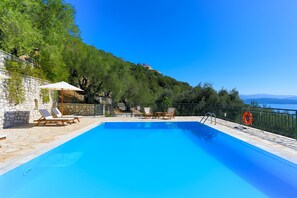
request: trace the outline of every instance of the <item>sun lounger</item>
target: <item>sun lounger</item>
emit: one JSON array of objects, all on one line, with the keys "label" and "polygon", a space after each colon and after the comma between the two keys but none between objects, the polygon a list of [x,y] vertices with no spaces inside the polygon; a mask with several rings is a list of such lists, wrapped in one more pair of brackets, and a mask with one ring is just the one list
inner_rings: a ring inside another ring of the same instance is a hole
[{"label": "sun lounger", "polygon": [[164,112],[164,119],[169,119],[174,118],[174,116],[175,108],[168,108],[167,112]]},{"label": "sun lounger", "polygon": [[117,103],[118,107],[121,111],[126,111],[127,109],[127,108],[125,104],[126,103]]},{"label": "sun lounger", "polygon": [[151,108],[149,107],[144,107],[144,115],[143,113],[144,117],[145,118],[153,117],[153,113],[151,112]]},{"label": "sun lounger", "polygon": [[52,113],[53,113],[55,117],[60,118],[73,118],[80,122],[80,120],[78,119],[82,118],[82,116],[72,115],[62,115],[62,114],[59,110],[58,108],[52,108]]},{"label": "sun lounger", "polygon": [[48,123],[63,123],[61,124],[65,125],[65,123],[69,123],[70,124],[74,122],[74,118],[53,118],[51,114],[45,109],[40,109],[39,111],[42,116],[42,117],[37,120],[33,120],[38,123],[35,125],[39,125],[39,124],[44,122],[44,126],[45,125]]},{"label": "sun lounger", "polygon": [[131,108],[131,109],[133,116],[143,116],[143,113],[138,110],[134,108]]}]

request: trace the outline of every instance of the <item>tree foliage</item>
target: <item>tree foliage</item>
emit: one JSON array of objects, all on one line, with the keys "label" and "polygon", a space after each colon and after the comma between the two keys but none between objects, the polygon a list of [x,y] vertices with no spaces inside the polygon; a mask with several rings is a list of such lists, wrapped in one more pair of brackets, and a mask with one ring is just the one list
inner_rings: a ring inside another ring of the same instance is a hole
[{"label": "tree foliage", "polygon": [[[188,83],[178,81],[170,77],[162,75],[156,71],[144,68],[142,64],[135,64],[121,59],[94,47],[86,44],[81,40],[78,28],[75,23],[75,10],[71,5],[62,0],[0,0],[0,48],[18,57],[23,56],[28,60],[34,63],[35,71],[38,71],[38,76],[43,76],[48,80],[55,82],[56,81],[65,80],[76,86],[78,86],[84,90],[84,103],[94,103],[97,96],[111,96],[114,102],[123,102],[131,106],[142,105],[149,105],[163,111],[171,105],[176,105],[181,111],[182,107],[178,104],[195,104],[191,109],[194,113],[210,111],[215,107],[225,108],[228,106],[237,107],[243,105],[235,89],[230,91],[223,89],[217,92],[209,83],[199,85],[195,87],[191,87]],[[19,70],[19,74],[25,71]]]},{"label": "tree foliage", "polygon": [[214,112],[218,115],[222,114],[224,111],[232,109],[240,109],[245,106],[242,100],[240,99],[238,91],[235,88],[230,91],[226,90],[227,89],[222,89],[218,91],[215,90],[210,83],[203,83],[205,84],[200,84],[192,89],[184,92],[176,96],[174,102],[178,109],[182,109],[182,113],[186,115],[203,115],[208,112]]},{"label": "tree foliage", "polygon": [[4,0],[0,2],[0,48],[16,56],[23,56],[27,59],[35,62],[35,67],[38,67],[42,69],[49,80],[57,81],[58,80],[67,80],[68,74],[68,70],[67,66],[63,60],[63,50],[68,41],[72,37],[78,37],[78,29],[74,22],[74,10],[72,6],[61,0]]}]

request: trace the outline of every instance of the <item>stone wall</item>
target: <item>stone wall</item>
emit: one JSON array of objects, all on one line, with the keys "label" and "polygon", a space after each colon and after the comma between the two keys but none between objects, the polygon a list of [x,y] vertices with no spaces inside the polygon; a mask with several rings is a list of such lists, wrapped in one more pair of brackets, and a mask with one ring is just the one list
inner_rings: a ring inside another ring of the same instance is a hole
[{"label": "stone wall", "polygon": [[[42,103],[42,99],[40,96],[40,89],[37,87],[44,84],[40,79],[29,77],[25,77],[27,78],[23,78],[23,84],[25,92],[25,101],[20,104],[14,104],[8,101],[8,80],[0,79],[0,128],[7,128],[15,126],[24,124],[29,122],[33,122],[36,119],[40,118],[40,115],[38,109],[44,108],[50,110],[53,105],[53,100],[51,97],[49,103],[45,104]],[[0,74],[5,74],[3,75],[10,76],[5,69],[5,60],[15,59],[21,61],[23,61],[18,59],[18,58],[0,50]],[[24,62],[28,63],[27,61]]]},{"label": "stone wall", "polygon": [[[8,97],[9,92],[8,91],[8,85],[7,87],[8,80],[0,79],[0,128],[7,128],[32,122],[36,119],[40,118],[41,116],[38,110],[44,108],[50,110],[53,106],[53,100],[50,96],[50,102],[45,104],[42,103],[42,99],[40,96],[40,88],[37,86],[44,85],[44,80],[43,82],[39,79],[34,78],[30,77],[25,77],[27,78],[23,78],[23,84],[25,92],[25,101],[20,104],[16,104],[9,102]],[[4,74],[8,76],[8,74],[4,71],[0,69],[0,73]]]},{"label": "stone wall", "polygon": [[[75,114],[78,115],[86,115],[84,116],[94,115],[94,105],[92,104],[87,104],[71,103],[64,103],[64,114],[67,115]],[[61,108],[59,104],[59,108],[61,111]]]},{"label": "stone wall", "polygon": [[[72,103],[64,103],[64,114],[67,115],[74,115],[93,116],[104,115],[105,105],[97,104],[90,104]],[[59,104],[59,109],[61,109],[61,107]]]},{"label": "stone wall", "polygon": [[0,69],[4,69],[5,67],[5,61],[8,60],[14,60],[24,62],[27,64],[30,64],[32,67],[33,65],[34,64],[25,60],[23,60],[17,57],[5,52],[1,50],[0,51]]},{"label": "stone wall", "polygon": [[8,111],[4,112],[3,128],[9,128],[15,126],[21,125],[27,123],[29,123],[30,119],[30,111]]}]

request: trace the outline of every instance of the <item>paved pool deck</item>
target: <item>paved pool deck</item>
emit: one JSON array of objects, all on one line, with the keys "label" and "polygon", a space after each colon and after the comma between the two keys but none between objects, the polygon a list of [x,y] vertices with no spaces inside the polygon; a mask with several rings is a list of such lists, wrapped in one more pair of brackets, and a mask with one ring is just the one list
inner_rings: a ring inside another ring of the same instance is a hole
[{"label": "paved pool deck", "polygon": [[[6,139],[0,140],[0,175],[48,151],[93,128],[104,122],[127,122],[131,121],[136,122],[160,122],[164,121],[168,122],[185,121],[199,121],[201,117],[192,116],[190,117],[176,117],[172,120],[152,119],[144,119],[136,117],[83,117],[80,122],[74,124],[63,126],[52,125],[50,126],[36,126],[32,123],[14,128],[0,130],[0,135],[7,135]],[[249,143],[267,151],[297,164],[297,140],[281,136],[267,132],[254,129],[247,127],[243,128],[237,124],[223,120],[217,119],[217,124],[211,123],[209,119],[205,124],[221,131],[227,134]]]}]

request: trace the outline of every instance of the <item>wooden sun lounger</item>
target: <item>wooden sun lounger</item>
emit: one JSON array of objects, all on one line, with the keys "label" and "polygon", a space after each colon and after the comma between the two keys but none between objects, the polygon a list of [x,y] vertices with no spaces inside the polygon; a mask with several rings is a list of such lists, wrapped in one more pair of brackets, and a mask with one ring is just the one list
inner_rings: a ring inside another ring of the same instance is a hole
[{"label": "wooden sun lounger", "polygon": [[144,113],[143,114],[144,118],[152,118],[153,117],[153,113],[151,112],[151,108],[149,107],[144,107]]},{"label": "wooden sun lounger", "polygon": [[74,118],[53,118],[49,112],[45,109],[40,109],[39,111],[42,116],[42,117],[37,120],[33,120],[36,122],[37,122],[36,125],[37,127],[40,123],[44,123],[45,126],[48,123],[62,123],[60,124],[65,125],[65,123],[69,123],[70,124],[74,122]]},{"label": "wooden sun lounger", "polygon": [[134,116],[143,116],[143,113],[141,111],[134,109],[136,108],[131,108],[131,110]]},{"label": "wooden sun lounger", "polygon": [[48,123],[62,123],[60,124],[65,125],[65,123],[69,123],[70,124],[74,122],[74,118],[45,118],[41,117],[40,119],[36,120],[33,121],[37,122],[36,125],[37,127],[40,123],[44,123],[45,126]]},{"label": "wooden sun lounger", "polygon": [[52,111],[53,113],[56,118],[73,118],[79,122],[81,121],[78,119],[82,118],[82,116],[74,115],[64,115],[60,112],[58,108],[52,108]]},{"label": "wooden sun lounger", "polygon": [[162,118],[166,119],[170,119],[174,118],[174,116],[175,108],[168,108],[168,111],[166,112],[164,112],[164,117]]}]

